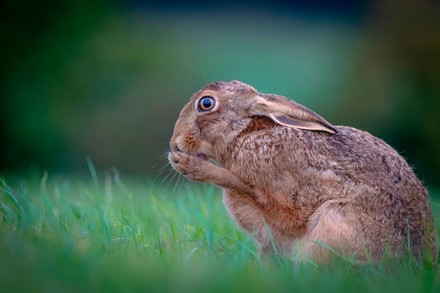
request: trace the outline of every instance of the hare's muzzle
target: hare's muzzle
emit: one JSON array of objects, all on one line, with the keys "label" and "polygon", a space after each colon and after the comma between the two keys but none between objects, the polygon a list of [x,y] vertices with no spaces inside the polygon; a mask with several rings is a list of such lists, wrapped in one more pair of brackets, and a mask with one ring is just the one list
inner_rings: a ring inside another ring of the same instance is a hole
[{"label": "hare's muzzle", "polygon": [[171,143],[170,146],[170,151],[173,152],[180,151],[180,149],[179,149],[177,144],[175,143]]},{"label": "hare's muzzle", "polygon": [[170,142],[170,152],[175,153],[183,153],[187,155],[193,156],[206,161],[216,158],[214,156],[213,149],[211,144],[193,135],[188,135],[174,134]]}]

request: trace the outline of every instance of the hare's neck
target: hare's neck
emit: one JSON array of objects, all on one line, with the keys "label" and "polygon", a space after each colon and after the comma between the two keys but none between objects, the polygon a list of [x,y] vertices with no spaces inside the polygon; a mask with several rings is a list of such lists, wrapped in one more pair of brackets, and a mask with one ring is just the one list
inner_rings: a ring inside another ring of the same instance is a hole
[{"label": "hare's neck", "polygon": [[261,116],[256,116],[251,119],[248,119],[235,124],[235,128],[231,132],[228,138],[224,138],[220,141],[213,145],[215,145],[218,162],[225,168],[229,170],[235,162],[236,163],[242,148],[250,136],[261,131],[268,131],[273,128],[279,126],[269,118]]},{"label": "hare's neck", "polygon": [[224,168],[228,170],[230,169],[233,164],[236,160],[239,148],[236,143],[237,142],[233,141],[228,144],[223,143],[219,143],[215,145],[215,151],[217,159],[217,162]]}]

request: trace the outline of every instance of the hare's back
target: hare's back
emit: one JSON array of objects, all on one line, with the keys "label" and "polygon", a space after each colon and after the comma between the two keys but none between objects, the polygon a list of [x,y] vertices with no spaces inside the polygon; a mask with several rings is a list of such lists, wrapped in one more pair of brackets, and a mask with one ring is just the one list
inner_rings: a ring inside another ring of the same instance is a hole
[{"label": "hare's back", "polygon": [[330,137],[328,143],[329,148],[328,150],[339,164],[343,174],[349,178],[378,188],[389,194],[396,196],[421,196],[426,197],[426,191],[404,158],[395,150],[382,140],[366,132],[351,127],[337,126],[338,133]]}]

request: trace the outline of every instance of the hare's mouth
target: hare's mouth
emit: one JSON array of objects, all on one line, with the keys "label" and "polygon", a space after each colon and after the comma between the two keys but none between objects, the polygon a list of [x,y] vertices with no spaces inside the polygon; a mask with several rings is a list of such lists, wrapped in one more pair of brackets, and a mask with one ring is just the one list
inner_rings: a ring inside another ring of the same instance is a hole
[{"label": "hare's mouth", "polygon": [[186,154],[188,154],[188,155],[196,157],[205,161],[210,161],[212,158],[207,155],[203,153],[195,153],[191,152]]},{"label": "hare's mouth", "polygon": [[211,159],[207,155],[203,153],[191,152],[186,152],[182,151],[179,147],[176,146],[175,148],[170,151],[175,151],[184,153],[188,155],[194,156],[200,159],[207,161]]},{"label": "hare's mouth", "polygon": [[203,160],[207,161],[208,159],[208,158],[205,154],[199,153],[195,156]]},{"label": "hare's mouth", "polygon": [[202,153],[187,153],[187,154],[198,158],[202,160],[210,162],[216,165],[220,165],[219,164],[216,159],[206,154]]},{"label": "hare's mouth", "polygon": [[206,161],[218,166],[221,167],[221,165],[215,158],[203,153],[193,152],[184,152],[177,148],[178,149],[172,150],[171,150],[170,154],[172,152],[176,152],[195,157],[204,161]]},{"label": "hare's mouth", "polygon": [[198,137],[194,137],[191,135],[181,135],[183,134],[177,136],[173,141],[173,138],[170,144],[171,151],[175,151],[184,153],[188,155],[196,157],[202,160],[212,162],[216,161],[213,151],[213,146],[208,142],[203,140],[199,141]]}]

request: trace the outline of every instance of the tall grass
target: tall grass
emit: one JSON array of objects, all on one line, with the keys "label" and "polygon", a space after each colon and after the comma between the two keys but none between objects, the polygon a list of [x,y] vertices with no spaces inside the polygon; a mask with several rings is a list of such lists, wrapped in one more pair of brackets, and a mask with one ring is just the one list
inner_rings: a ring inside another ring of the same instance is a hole
[{"label": "tall grass", "polygon": [[[392,262],[366,265],[353,265],[350,261],[338,260],[328,266],[318,266],[307,263],[293,265],[289,260],[280,258],[273,262],[260,260],[253,240],[237,228],[222,205],[220,191],[210,185],[185,183],[176,188],[160,185],[150,180],[121,180],[117,172],[108,173],[100,182],[95,171],[91,169],[92,178],[52,178],[46,174],[27,176],[23,179],[17,178],[0,179],[0,292],[48,292],[108,291],[213,292],[238,291],[242,292],[315,291],[332,292],[350,291],[363,292],[397,291],[412,292],[440,292],[440,275],[435,268],[405,259]],[[433,206],[437,216],[440,211],[440,207]]]}]

